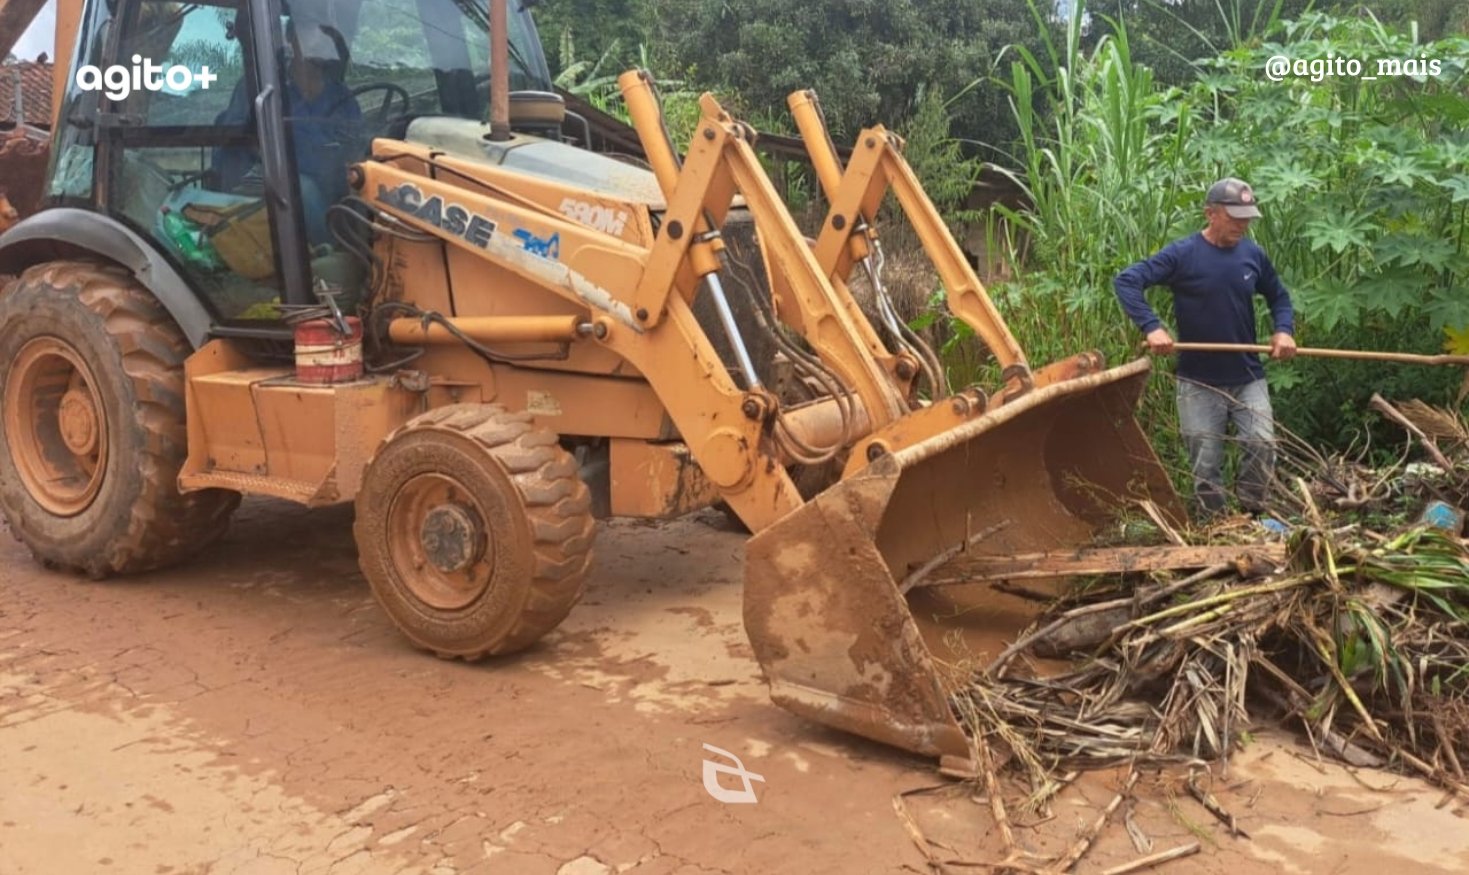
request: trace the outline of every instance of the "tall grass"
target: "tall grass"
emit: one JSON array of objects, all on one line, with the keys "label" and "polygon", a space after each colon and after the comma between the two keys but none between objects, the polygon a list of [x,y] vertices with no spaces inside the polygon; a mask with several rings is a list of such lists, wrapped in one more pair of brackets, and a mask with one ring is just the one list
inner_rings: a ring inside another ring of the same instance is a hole
[{"label": "tall grass", "polygon": [[[993,283],[991,293],[1033,364],[1043,364],[1091,349],[1100,349],[1113,364],[1136,356],[1138,335],[1122,314],[1111,291],[1111,279],[1122,268],[1198,225],[1198,192],[1204,174],[1189,165],[1187,146],[1195,114],[1176,89],[1159,89],[1148,69],[1134,62],[1126,27],[1111,20],[1112,32],[1084,51],[1082,38],[1083,4],[1074,4],[1064,31],[1055,39],[1035,3],[1030,4],[1043,40],[1041,57],[1017,46],[1006,77],[993,83],[1005,90],[1020,133],[1014,170],[999,169],[1018,183],[1029,204],[1021,211],[997,204],[988,218],[987,235],[1014,267],[1013,279]],[[1139,412],[1145,428],[1155,435],[1164,457],[1179,457],[1171,380],[1159,379],[1151,382]]]},{"label": "tall grass", "polygon": [[[1091,287],[1118,262],[1117,254],[1153,249],[1180,225],[1180,185],[1184,175],[1190,118],[1185,104],[1181,113],[1172,93],[1155,88],[1151,72],[1133,62],[1126,29],[1114,22],[1115,34],[1103,37],[1088,55],[1080,50],[1080,4],[1059,47],[1043,29],[1046,58],[1039,59],[1022,47],[1016,47],[1008,78],[997,83],[1008,93],[1020,132],[1018,173],[1009,173],[1027,194],[1031,207],[1023,213],[1000,208],[1000,217],[1029,235],[1035,262],[1051,273],[1083,281],[1082,286]],[[1077,307],[1088,302],[1087,288],[1073,288],[1067,302]],[[1171,114],[1177,121],[1172,132],[1155,123]]]}]

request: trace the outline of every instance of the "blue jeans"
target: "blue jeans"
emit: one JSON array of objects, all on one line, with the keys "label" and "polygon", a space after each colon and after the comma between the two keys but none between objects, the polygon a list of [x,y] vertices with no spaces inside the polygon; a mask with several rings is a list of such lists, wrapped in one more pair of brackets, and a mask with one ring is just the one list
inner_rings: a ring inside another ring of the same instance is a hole
[{"label": "blue jeans", "polygon": [[1263,509],[1273,479],[1275,449],[1272,411],[1266,380],[1260,380],[1240,386],[1216,387],[1179,379],[1177,390],[1177,401],[1182,434],[1187,451],[1195,488],[1194,505],[1206,517],[1224,510],[1227,496],[1222,479],[1228,424],[1234,424],[1234,439],[1241,445],[1242,455],[1236,487],[1239,503],[1251,513]]},{"label": "blue jeans", "polygon": [[305,222],[305,229],[308,243],[312,248],[334,242],[326,223],[326,211],[333,201],[329,200],[320,183],[313,177],[301,173],[299,177],[301,204]]}]

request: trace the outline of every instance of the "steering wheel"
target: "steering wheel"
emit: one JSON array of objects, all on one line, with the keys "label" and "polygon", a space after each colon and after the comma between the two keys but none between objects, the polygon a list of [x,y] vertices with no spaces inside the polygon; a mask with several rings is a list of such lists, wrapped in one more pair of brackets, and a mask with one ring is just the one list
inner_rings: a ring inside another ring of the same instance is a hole
[{"label": "steering wheel", "polygon": [[209,170],[193,171],[165,167],[151,158],[137,152],[129,154],[129,159],[153,176],[157,182],[165,187],[166,196],[171,196],[178,191],[207,177]]},{"label": "steering wheel", "polygon": [[[364,110],[363,118],[375,125],[384,125],[391,119],[409,114],[411,106],[411,97],[405,89],[395,83],[387,82],[374,82],[352,88],[351,94],[354,99],[371,92],[384,91],[382,102],[377,109],[375,114],[371,114]],[[395,98],[401,99],[402,108],[396,115],[390,111]],[[359,107],[366,102],[358,100]]]}]

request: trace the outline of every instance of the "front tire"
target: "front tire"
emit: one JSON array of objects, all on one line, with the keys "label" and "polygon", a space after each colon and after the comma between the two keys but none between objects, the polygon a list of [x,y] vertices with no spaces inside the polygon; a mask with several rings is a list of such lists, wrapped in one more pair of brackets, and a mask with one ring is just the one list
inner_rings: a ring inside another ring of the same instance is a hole
[{"label": "front tire", "polygon": [[183,364],[191,349],[159,302],[123,268],[90,262],[58,261],[29,268],[0,298],[0,505],[14,533],[41,562],[97,577],[164,567],[190,555],[222,534],[240,495],[220,489],[180,494],[176,480],[187,453]]},{"label": "front tire", "polygon": [[415,645],[446,658],[473,659],[523,650],[558,625],[582,595],[595,527],[588,488],[580,479],[574,458],[560,447],[555,433],[535,426],[529,414],[510,412],[498,405],[459,404],[439,408],[419,416],[390,434],[368,468],[356,500],[355,534],[361,568],[379,602],[397,626]]}]

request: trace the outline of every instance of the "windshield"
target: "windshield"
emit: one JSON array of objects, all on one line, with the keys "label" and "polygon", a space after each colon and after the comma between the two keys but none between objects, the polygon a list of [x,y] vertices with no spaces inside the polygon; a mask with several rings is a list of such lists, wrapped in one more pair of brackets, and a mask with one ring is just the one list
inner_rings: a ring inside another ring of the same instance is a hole
[{"label": "windshield", "polygon": [[[340,63],[341,49],[332,42],[346,43],[347,57],[341,80],[351,90],[363,92],[363,111],[370,115],[386,99],[393,114],[403,112],[398,102],[406,95],[408,106],[405,115],[445,115],[484,120],[488,115],[489,21],[487,0],[290,0],[285,11],[301,34],[318,29],[333,38],[313,41],[331,62]],[[550,76],[530,13],[517,3],[509,4],[510,89],[552,91]],[[309,55],[317,50],[303,41],[300,49]]]}]

